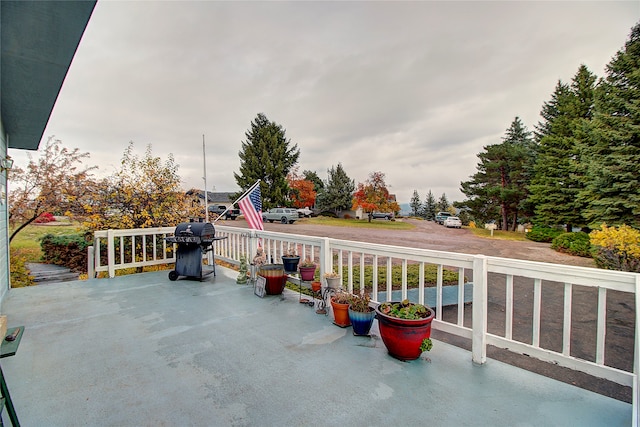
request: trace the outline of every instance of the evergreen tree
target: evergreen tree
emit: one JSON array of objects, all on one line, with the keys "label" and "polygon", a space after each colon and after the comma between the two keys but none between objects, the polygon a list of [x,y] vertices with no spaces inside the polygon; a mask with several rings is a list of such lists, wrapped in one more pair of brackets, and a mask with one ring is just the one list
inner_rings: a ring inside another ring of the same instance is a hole
[{"label": "evergreen tree", "polygon": [[508,230],[510,226],[514,231],[521,215],[528,216],[526,201],[528,196],[527,187],[533,172],[533,167],[535,156],[535,146],[530,133],[517,116],[506,132],[503,143],[485,146],[485,152],[478,154],[480,161],[477,166],[478,172],[472,176],[470,181],[461,183],[461,190],[469,199],[459,204],[470,210],[474,218],[481,221],[496,219],[488,216],[500,212],[502,230]]},{"label": "evergreen tree", "polygon": [[597,226],[604,222],[610,225],[626,224],[640,229],[640,175],[639,171],[640,159],[640,22],[632,29],[630,37],[623,49],[618,52],[607,66],[605,79],[601,79],[595,91],[595,109],[592,124],[592,145],[586,146],[583,151],[583,161],[587,166],[587,186],[581,194],[582,200],[588,205],[583,214],[590,225]]},{"label": "evergreen tree", "polygon": [[355,190],[355,182],[348,177],[341,164],[340,162],[336,167],[332,167],[328,171],[328,178],[320,192],[317,193],[316,204],[320,210],[328,211],[332,211],[337,214],[343,210],[347,210],[351,208],[353,194]]},{"label": "evergreen tree", "polygon": [[445,193],[443,193],[440,198],[436,204],[436,208],[438,212],[442,212],[449,211],[450,205]]},{"label": "evergreen tree", "polygon": [[423,217],[428,220],[434,220],[436,212],[437,212],[436,207],[436,201],[434,196],[431,190],[429,190],[424,203],[423,208]]},{"label": "evergreen tree", "polygon": [[529,186],[530,195],[528,203],[535,208],[535,223],[549,225],[566,224],[567,231],[571,231],[573,225],[585,226],[582,216],[583,207],[578,198],[578,194],[585,187],[579,152],[586,142],[588,134],[585,130],[591,119],[593,108],[593,98],[596,77],[590,72],[586,66],[582,65],[574,77],[570,86],[559,81],[550,101],[544,104],[541,114],[544,120],[537,127],[538,153],[534,169],[534,175]]},{"label": "evergreen tree", "polygon": [[291,141],[286,139],[285,130],[278,124],[270,121],[262,112],[251,123],[251,128],[245,134],[247,140],[242,142],[242,150],[238,153],[241,161],[239,173],[234,173],[235,180],[242,191],[239,196],[260,178],[263,210],[278,206],[285,206],[288,202],[288,197],[290,190],[286,179],[288,174],[297,162],[300,153],[296,144],[291,145]]},{"label": "evergreen tree", "polygon": [[418,216],[420,212],[421,204],[419,196],[417,190],[414,189],[414,191],[410,202],[410,206],[412,209],[412,215],[414,216]]},{"label": "evergreen tree", "polygon": [[303,173],[304,179],[313,182],[314,186],[314,191],[317,193],[322,189],[324,188],[324,184],[322,180],[320,178],[315,171],[305,170]]}]

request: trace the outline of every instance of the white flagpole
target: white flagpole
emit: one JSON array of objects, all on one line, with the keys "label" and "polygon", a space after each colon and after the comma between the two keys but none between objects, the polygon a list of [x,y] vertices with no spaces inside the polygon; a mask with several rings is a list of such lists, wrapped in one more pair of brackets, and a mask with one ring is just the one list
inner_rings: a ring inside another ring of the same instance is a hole
[{"label": "white flagpole", "polygon": [[203,147],[203,166],[204,174],[203,178],[204,182],[204,194],[205,214],[205,222],[209,223],[208,204],[208,195],[207,186],[206,163],[206,159],[205,142],[205,138],[204,133],[202,137],[203,139],[203,143],[202,141]]}]

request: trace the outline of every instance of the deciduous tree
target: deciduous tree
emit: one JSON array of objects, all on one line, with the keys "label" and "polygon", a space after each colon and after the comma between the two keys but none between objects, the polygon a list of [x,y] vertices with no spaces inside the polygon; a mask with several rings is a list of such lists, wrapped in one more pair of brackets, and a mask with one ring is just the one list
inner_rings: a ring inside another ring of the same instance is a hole
[{"label": "deciduous tree", "polygon": [[289,174],[287,177],[287,181],[290,189],[290,200],[294,207],[299,208],[310,207],[314,206],[316,199],[316,193],[314,189],[314,183],[311,181],[306,179],[297,173],[298,168],[296,166]]},{"label": "deciduous tree", "polygon": [[375,211],[386,212],[398,212],[400,209],[399,205],[391,198],[385,182],[385,174],[381,172],[378,171],[370,173],[369,178],[363,183],[359,183],[353,196],[352,209],[362,208],[363,211],[368,214],[369,223],[372,218],[371,214]]},{"label": "deciduous tree", "polygon": [[81,214],[84,200],[92,196],[94,185],[91,174],[97,167],[93,166],[85,167],[82,161],[89,158],[89,153],[80,152],[77,148],[71,150],[63,146],[61,141],[51,136],[39,151],[40,156],[36,161],[29,154],[29,163],[25,169],[15,167],[10,174],[11,190],[9,196],[9,221],[15,225],[20,224],[13,232],[10,237],[10,241],[26,226],[30,224],[45,212],[54,212],[60,214]]},{"label": "deciduous tree", "polygon": [[85,205],[88,218],[85,224],[91,229],[142,228],[168,226],[173,226],[190,218],[204,216],[203,208],[198,205],[193,207],[192,200],[180,187],[181,179],[178,173],[178,167],[171,153],[165,161],[152,155],[152,146],[148,144],[144,157],[138,157],[134,151],[134,143],[130,142],[123,155],[120,170],[100,182],[92,200]]}]

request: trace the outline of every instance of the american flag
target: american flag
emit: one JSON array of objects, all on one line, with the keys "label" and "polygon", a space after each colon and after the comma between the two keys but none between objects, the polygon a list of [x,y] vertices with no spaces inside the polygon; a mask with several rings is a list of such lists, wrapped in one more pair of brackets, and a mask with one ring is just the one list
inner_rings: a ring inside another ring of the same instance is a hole
[{"label": "american flag", "polygon": [[262,209],[260,185],[258,182],[254,189],[252,190],[238,202],[238,204],[248,224],[251,229],[264,230],[263,225],[261,208]]}]

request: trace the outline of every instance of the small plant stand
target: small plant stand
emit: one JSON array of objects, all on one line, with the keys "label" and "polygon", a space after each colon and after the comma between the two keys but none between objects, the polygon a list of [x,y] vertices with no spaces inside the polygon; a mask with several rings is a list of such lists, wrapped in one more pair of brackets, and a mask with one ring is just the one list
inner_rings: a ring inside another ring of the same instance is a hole
[{"label": "small plant stand", "polygon": [[307,284],[310,290],[311,288],[311,282],[313,281],[307,281],[300,278],[299,285],[299,303],[309,305],[307,306],[312,307],[316,304],[315,303],[314,299],[303,298],[302,289],[303,285],[306,287]]}]

